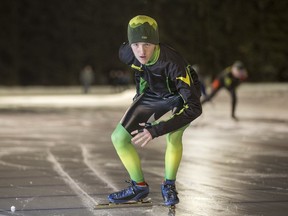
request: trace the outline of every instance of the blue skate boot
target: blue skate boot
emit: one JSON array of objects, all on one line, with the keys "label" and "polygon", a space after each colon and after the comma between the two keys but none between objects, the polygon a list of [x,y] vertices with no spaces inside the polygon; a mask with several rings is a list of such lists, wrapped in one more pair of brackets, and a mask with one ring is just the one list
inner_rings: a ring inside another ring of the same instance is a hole
[{"label": "blue skate boot", "polygon": [[179,199],[177,195],[178,193],[176,189],[175,182],[176,181],[167,180],[166,181],[162,183],[161,187],[162,195],[164,202],[165,205],[168,206],[173,206],[179,203]]},{"label": "blue skate boot", "polygon": [[126,182],[130,184],[130,186],[129,187],[117,192],[115,192],[111,194],[108,196],[108,200],[112,203],[120,203],[135,202],[140,201],[147,197],[149,193],[149,186],[146,182],[146,185],[142,186],[137,185],[136,182],[131,180]]}]

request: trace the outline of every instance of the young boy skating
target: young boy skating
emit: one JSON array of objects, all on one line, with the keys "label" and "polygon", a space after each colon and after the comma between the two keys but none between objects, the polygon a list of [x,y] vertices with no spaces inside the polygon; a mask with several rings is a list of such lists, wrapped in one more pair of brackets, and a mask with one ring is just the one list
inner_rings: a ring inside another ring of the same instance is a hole
[{"label": "young boy skating", "polygon": [[[167,143],[165,157],[165,178],[161,186],[162,194],[165,205],[176,205],[179,201],[175,185],[177,171],[182,157],[182,136],[184,131],[194,119],[201,115],[202,110],[200,100],[200,85],[197,74],[181,55],[172,48],[166,45],[159,43],[158,26],[156,22],[153,18],[146,16],[140,15],[131,19],[128,25],[128,39],[129,43],[125,43],[120,47],[119,54],[120,60],[131,67],[135,74],[136,92],[132,105],[128,109],[119,123],[113,132],[111,137],[114,146],[131,179],[131,185],[120,191],[113,193],[108,196],[109,201],[115,203],[121,203],[131,201],[138,201],[148,196],[149,192],[149,187],[144,178],[142,170],[139,156],[134,145],[139,145],[143,147],[154,138],[165,134]],[[164,121],[156,122],[158,119],[171,110],[171,119]]]}]

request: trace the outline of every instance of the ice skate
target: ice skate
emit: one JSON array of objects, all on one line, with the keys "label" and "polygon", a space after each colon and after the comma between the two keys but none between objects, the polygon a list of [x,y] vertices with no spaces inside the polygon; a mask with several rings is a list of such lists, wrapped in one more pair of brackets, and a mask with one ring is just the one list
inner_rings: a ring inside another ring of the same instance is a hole
[{"label": "ice skate", "polygon": [[169,184],[165,182],[161,185],[162,196],[164,201],[164,204],[167,206],[174,206],[179,203],[179,199],[177,195],[179,193],[176,191],[176,187],[175,184]]},{"label": "ice skate", "polygon": [[141,201],[148,196],[149,192],[149,187],[147,183],[145,186],[138,186],[135,181],[131,181],[127,183],[131,184],[130,185],[129,187],[117,192],[115,192],[111,194],[108,196],[108,200],[112,203],[123,203],[136,202]]}]

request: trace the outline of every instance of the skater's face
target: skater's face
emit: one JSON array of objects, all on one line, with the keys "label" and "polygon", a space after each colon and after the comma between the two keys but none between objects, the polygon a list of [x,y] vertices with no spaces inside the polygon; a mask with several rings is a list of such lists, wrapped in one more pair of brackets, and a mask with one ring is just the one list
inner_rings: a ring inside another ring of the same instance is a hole
[{"label": "skater's face", "polygon": [[150,59],[152,56],[154,52],[156,45],[149,43],[142,42],[139,42],[131,44],[131,47],[134,54],[138,61],[142,64],[147,64]]}]

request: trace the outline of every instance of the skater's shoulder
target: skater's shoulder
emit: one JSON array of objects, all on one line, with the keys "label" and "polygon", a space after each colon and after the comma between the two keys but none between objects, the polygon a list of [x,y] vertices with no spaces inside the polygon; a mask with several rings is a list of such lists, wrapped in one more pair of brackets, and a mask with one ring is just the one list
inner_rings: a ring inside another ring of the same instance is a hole
[{"label": "skater's shoulder", "polygon": [[125,42],[123,43],[122,43],[119,49],[119,59],[124,63],[130,65],[128,64],[132,64],[132,61],[133,63],[135,57],[134,56],[133,52],[130,45],[128,44],[130,43]]}]

